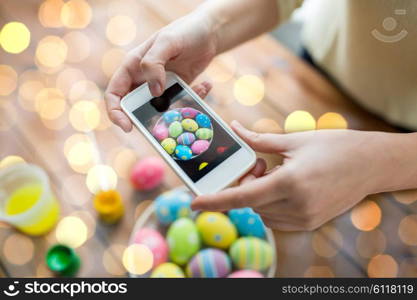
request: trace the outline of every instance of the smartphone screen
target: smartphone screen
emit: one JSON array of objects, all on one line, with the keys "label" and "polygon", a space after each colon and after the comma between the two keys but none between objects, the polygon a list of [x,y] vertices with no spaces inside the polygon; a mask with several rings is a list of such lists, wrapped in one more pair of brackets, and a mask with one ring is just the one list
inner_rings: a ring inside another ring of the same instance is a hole
[{"label": "smartphone screen", "polygon": [[203,107],[197,102],[193,98],[180,84],[176,83],[171,86],[159,97],[154,98],[137,109],[133,111],[134,115],[145,127],[162,148],[169,154],[178,165],[189,177],[194,183],[203,177],[240,149],[241,147]]}]

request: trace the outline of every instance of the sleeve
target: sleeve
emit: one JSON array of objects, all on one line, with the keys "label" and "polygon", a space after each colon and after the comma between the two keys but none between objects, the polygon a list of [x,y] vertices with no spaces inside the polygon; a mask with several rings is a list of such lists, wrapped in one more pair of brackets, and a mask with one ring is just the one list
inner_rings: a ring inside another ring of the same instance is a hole
[{"label": "sleeve", "polygon": [[300,7],[302,4],[304,0],[277,0],[278,4],[279,20],[279,24],[281,24],[287,21],[288,20],[295,9]]}]

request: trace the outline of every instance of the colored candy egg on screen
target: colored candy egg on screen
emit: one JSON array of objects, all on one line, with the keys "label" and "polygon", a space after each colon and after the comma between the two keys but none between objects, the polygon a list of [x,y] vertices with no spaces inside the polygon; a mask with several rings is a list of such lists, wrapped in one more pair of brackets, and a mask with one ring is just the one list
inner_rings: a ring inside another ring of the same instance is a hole
[{"label": "colored candy egg on screen", "polygon": [[201,128],[196,131],[196,136],[200,139],[208,140],[212,138],[213,134],[212,130],[207,128]]},{"label": "colored candy egg on screen", "polygon": [[164,263],[160,265],[152,272],[150,277],[153,278],[183,278],[186,276],[185,275],[181,268],[175,264],[171,263],[167,262],[169,263]]},{"label": "colored candy egg on screen", "polygon": [[194,134],[189,132],[184,132],[186,133],[182,133],[177,139],[177,141],[179,144],[186,145],[191,145],[195,140],[196,139]]},{"label": "colored candy egg on screen", "polygon": [[161,143],[161,145],[165,151],[169,154],[173,154],[177,145],[176,141],[172,138],[166,138],[168,139],[164,139]]},{"label": "colored candy egg on screen", "polygon": [[187,267],[187,276],[195,278],[219,278],[226,277],[230,273],[231,269],[231,263],[229,258],[226,253],[220,250],[212,248],[209,248],[202,250],[195,255],[189,263]]},{"label": "colored candy egg on screen", "polygon": [[199,128],[197,122],[192,119],[185,119],[183,120],[182,120],[181,124],[184,130],[191,132],[194,132]]},{"label": "colored candy egg on screen", "polygon": [[166,112],[163,114],[163,120],[168,124],[170,124],[175,121],[180,121],[182,118],[181,113],[175,110],[171,110]]},{"label": "colored candy egg on screen", "polygon": [[228,212],[229,217],[232,222],[236,227],[238,231],[241,236],[253,236],[261,238],[265,237],[266,230],[262,220],[258,214],[254,212],[252,208],[246,207],[248,208],[233,209]]},{"label": "colored candy egg on screen", "polygon": [[199,171],[200,171],[205,168],[208,164],[207,162],[204,162],[200,164],[199,167]]},{"label": "colored candy egg on screen", "polygon": [[175,155],[178,159],[183,160],[187,160],[191,159],[192,155],[192,151],[188,146],[182,145],[178,145],[175,150]]},{"label": "colored candy egg on screen", "polygon": [[193,198],[191,194],[183,190],[173,190],[164,193],[158,196],[155,200],[155,205],[156,215],[160,223],[166,225],[170,224],[176,220],[180,218],[186,217],[190,217],[192,213],[190,206]]},{"label": "colored candy egg on screen", "polygon": [[195,118],[198,113],[199,115],[199,111],[195,109],[190,107],[185,107],[187,108],[183,108],[181,111],[183,118],[189,118],[193,119]]},{"label": "colored candy egg on screen", "polygon": [[160,141],[164,140],[164,139],[168,138],[169,132],[168,133],[168,128],[164,125],[158,125],[153,129],[152,133],[154,137]]},{"label": "colored candy egg on screen", "polygon": [[209,128],[211,127],[211,123],[210,118],[206,115],[202,113],[201,113],[196,116],[196,121],[199,127],[205,128]]},{"label": "colored candy egg on screen", "polygon": [[177,121],[174,121],[174,122],[170,124],[169,129],[169,135],[174,138],[177,138],[183,131],[183,129],[181,123]]},{"label": "colored candy egg on screen", "polygon": [[173,223],[168,230],[167,235],[167,239],[169,247],[169,255],[171,260],[175,263],[182,266],[188,262],[193,255],[197,253],[200,248],[201,244],[200,239],[197,228],[192,220],[187,218],[180,218]]},{"label": "colored candy egg on screen", "polygon": [[153,229],[149,228],[143,228],[136,233],[134,239],[134,243],[139,244],[145,245],[150,249],[153,254],[153,268],[167,261],[168,259],[168,251],[169,253],[168,245],[163,236],[157,231]]},{"label": "colored candy egg on screen", "polygon": [[231,222],[227,216],[221,213],[215,212],[203,212],[197,217],[196,221],[196,225],[201,235],[203,241],[206,245],[214,247],[223,249],[227,249],[237,238],[237,231],[235,227]]},{"label": "colored candy egg on screen", "polygon": [[204,152],[209,148],[210,144],[207,140],[197,140],[192,144],[191,149],[194,154],[198,155]]}]

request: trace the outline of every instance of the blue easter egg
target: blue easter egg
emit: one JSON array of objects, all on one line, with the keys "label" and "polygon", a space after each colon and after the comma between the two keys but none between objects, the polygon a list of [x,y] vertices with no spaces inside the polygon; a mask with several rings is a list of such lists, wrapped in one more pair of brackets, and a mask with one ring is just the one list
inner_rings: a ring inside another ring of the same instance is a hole
[{"label": "blue easter egg", "polygon": [[170,124],[175,121],[180,121],[182,118],[181,113],[175,110],[171,110],[166,112],[163,114],[163,120],[168,124]]},{"label": "blue easter egg", "polygon": [[190,147],[183,145],[178,145],[175,150],[175,152],[174,152],[176,157],[181,160],[187,160],[191,159],[192,155],[192,151],[190,148]]},{"label": "blue easter egg", "polygon": [[192,199],[192,195],[184,190],[173,190],[164,193],[158,196],[155,200],[155,207],[156,215],[160,223],[166,225],[170,224],[176,220],[180,218],[187,217],[191,217],[192,211],[190,207]]},{"label": "blue easter egg", "polygon": [[201,113],[197,115],[195,119],[197,123],[200,126],[198,127],[209,128],[211,127],[211,122],[210,118],[206,115],[202,113]]},{"label": "blue easter egg", "polygon": [[241,236],[252,236],[261,238],[265,238],[265,227],[263,222],[261,218],[258,214],[254,212],[252,208],[247,207],[245,208],[235,209],[228,211],[228,215],[233,224],[235,225],[238,231]]}]

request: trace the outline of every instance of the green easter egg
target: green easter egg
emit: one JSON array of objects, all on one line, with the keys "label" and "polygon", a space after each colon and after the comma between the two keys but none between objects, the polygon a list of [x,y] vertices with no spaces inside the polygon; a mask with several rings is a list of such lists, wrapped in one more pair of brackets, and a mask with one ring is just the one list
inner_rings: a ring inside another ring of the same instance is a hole
[{"label": "green easter egg", "polygon": [[172,122],[174,123],[171,123],[168,130],[169,130],[169,135],[174,138],[177,138],[183,131],[183,129],[180,122],[176,121]]},{"label": "green easter egg", "polygon": [[173,154],[176,147],[176,141],[172,138],[165,138],[161,143],[161,145],[165,151],[169,154]]},{"label": "green easter egg", "polygon": [[191,132],[195,132],[199,127],[197,123],[197,122],[192,119],[183,119],[181,123],[184,130]]},{"label": "green easter egg", "polygon": [[170,251],[169,250],[170,259],[175,263],[181,266],[186,264],[191,258],[195,253],[197,253],[201,246],[200,238],[198,233],[197,228],[192,220],[188,218],[180,218],[173,223],[168,230],[167,235],[167,239]]},{"label": "green easter egg", "polygon": [[229,251],[230,256],[235,266],[240,269],[246,269],[258,271],[263,271],[270,267],[273,261],[273,250],[270,244],[264,240],[254,237],[241,237],[232,244]]},{"label": "green easter egg", "polygon": [[199,139],[208,140],[212,138],[213,134],[212,130],[207,128],[201,128],[197,130],[196,135]]}]

